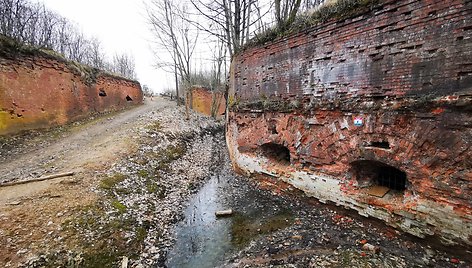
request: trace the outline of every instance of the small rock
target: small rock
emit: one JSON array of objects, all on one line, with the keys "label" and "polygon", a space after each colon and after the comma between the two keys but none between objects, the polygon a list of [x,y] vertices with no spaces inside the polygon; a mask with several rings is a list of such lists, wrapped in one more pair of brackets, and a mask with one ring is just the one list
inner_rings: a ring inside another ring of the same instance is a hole
[{"label": "small rock", "polygon": [[291,237],[293,238],[292,239],[298,240],[302,240],[304,238],[300,235],[295,235]]},{"label": "small rock", "polygon": [[21,255],[26,253],[29,251],[26,249],[22,249],[18,251],[17,250],[17,255]]},{"label": "small rock", "polygon": [[426,254],[431,257],[435,255],[435,251],[431,249],[427,248],[428,249],[425,249]]},{"label": "small rock", "polygon": [[121,265],[121,268],[126,268],[128,267],[128,263],[129,261],[128,257],[124,256],[123,257]]},{"label": "small rock", "polygon": [[365,243],[362,247],[363,250],[372,252],[373,253],[378,253],[380,250],[381,249],[377,246],[372,245],[368,243]]}]

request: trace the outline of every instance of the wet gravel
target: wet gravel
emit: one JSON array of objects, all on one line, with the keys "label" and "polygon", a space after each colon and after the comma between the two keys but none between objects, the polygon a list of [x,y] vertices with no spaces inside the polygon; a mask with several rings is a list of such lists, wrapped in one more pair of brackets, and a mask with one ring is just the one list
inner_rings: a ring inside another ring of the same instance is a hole
[{"label": "wet gravel", "polygon": [[[151,123],[143,127],[139,136],[141,137],[140,146],[137,153],[117,163],[107,172],[107,176],[122,175],[126,178],[117,184],[107,194],[127,208],[125,213],[117,216],[122,219],[132,219],[134,226],[145,230],[146,235],[142,242],[142,247],[138,255],[129,259],[129,267],[159,267],[164,266],[168,250],[174,243],[172,229],[175,224],[182,219],[182,213],[186,202],[215,171],[220,164],[224,148],[223,124],[212,119],[194,114],[190,121],[184,120],[182,109],[148,114]],[[117,210],[112,205],[106,204],[110,212]],[[96,191],[104,191],[99,187]],[[129,237],[134,235],[131,231]]]},{"label": "wet gravel", "polygon": [[[21,267],[121,267],[123,260],[127,260],[128,267],[179,267],[168,261],[169,256],[179,256],[174,246],[180,244],[185,248],[189,241],[180,241],[187,238],[179,236],[179,227],[188,223],[190,216],[185,212],[195,204],[187,202],[209,183],[216,183],[212,178],[219,178],[215,185],[221,208],[232,208],[235,212],[233,216],[218,221],[225,226],[222,230],[225,243],[224,250],[214,251],[211,261],[201,262],[198,267],[471,267],[472,254],[468,248],[445,248],[434,242],[418,239],[400,232],[378,221],[365,218],[350,211],[327,204],[322,204],[291,187],[266,177],[257,177],[248,178],[235,174],[231,169],[225,146],[222,123],[193,113],[190,122],[184,119],[183,109],[173,107],[147,113],[139,119],[147,123],[134,130],[132,136],[139,145],[137,152],[118,161],[102,172],[97,172],[96,177],[102,181],[91,189],[102,197],[95,208],[78,210],[71,221],[63,225],[64,232],[78,240],[80,245],[72,246],[65,250],[48,252],[31,258]],[[200,258],[209,251],[185,251],[185,259]],[[209,236],[202,236],[201,243],[201,249]],[[198,234],[191,239],[199,242]],[[212,219],[208,228],[217,220]],[[192,214],[196,218],[204,216]],[[201,213],[212,213],[208,210]]]},{"label": "wet gravel", "polygon": [[[277,182],[271,181],[269,189],[274,210],[286,209],[292,212],[293,222],[289,227],[266,234],[262,234],[254,238],[247,247],[230,257],[222,267],[471,267],[472,256],[470,248],[459,247],[455,249],[446,247],[435,241],[423,240],[404,233],[387,226],[382,222],[365,218],[350,211],[327,204],[322,204],[311,198],[305,196],[297,190],[287,186],[283,189],[274,186]],[[264,178],[245,183],[255,184],[259,187],[265,187],[270,178]]]}]

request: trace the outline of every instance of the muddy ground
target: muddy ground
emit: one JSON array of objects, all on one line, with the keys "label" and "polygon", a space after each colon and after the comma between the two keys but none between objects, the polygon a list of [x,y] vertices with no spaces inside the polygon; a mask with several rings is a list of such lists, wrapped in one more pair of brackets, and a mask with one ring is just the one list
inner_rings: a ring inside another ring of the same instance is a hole
[{"label": "muddy ground", "polygon": [[[189,121],[185,120],[184,110],[168,100],[159,99],[123,112],[104,115],[67,126],[46,131],[33,132],[0,140],[0,182],[13,181],[74,170],[75,176],[0,188],[0,267],[120,267],[127,263],[129,267],[159,267],[172,266],[169,257],[192,259],[203,251],[198,250],[181,253],[174,245],[199,245],[180,240],[176,227],[188,221],[187,208],[196,204],[186,203],[210,182],[215,184],[216,196],[234,209],[236,214],[229,218],[211,220],[208,229],[216,222],[226,226],[223,236],[227,238],[228,247],[213,254],[221,254],[202,263],[199,267],[464,267],[470,267],[472,258],[468,248],[447,248],[434,241],[417,239],[397,231],[380,222],[358,216],[354,213],[307,198],[295,189],[265,177],[245,178],[232,172],[226,152],[222,123],[193,113]],[[192,212],[192,218],[204,217]]]}]

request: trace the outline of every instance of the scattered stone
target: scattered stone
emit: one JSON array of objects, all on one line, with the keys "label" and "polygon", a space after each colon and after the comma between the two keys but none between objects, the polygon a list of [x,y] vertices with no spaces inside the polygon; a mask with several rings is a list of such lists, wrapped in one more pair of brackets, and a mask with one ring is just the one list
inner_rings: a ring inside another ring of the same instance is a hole
[{"label": "scattered stone", "polygon": [[16,206],[21,204],[21,201],[14,201],[12,202],[6,203],[6,205],[11,206]]},{"label": "scattered stone", "polygon": [[27,253],[29,251],[26,249],[22,249],[18,251],[17,254],[19,255]]},{"label": "scattered stone", "polygon": [[226,210],[216,211],[215,214],[216,217],[222,217],[231,216],[233,214],[233,210],[232,209],[228,209]]},{"label": "scattered stone", "polygon": [[377,246],[372,245],[368,243],[365,243],[362,247],[363,250],[372,252],[373,253],[378,253],[380,250],[381,249]]},{"label": "scattered stone", "polygon": [[123,255],[121,266],[121,268],[126,268],[128,267],[128,263],[129,261],[128,257],[124,256]]}]

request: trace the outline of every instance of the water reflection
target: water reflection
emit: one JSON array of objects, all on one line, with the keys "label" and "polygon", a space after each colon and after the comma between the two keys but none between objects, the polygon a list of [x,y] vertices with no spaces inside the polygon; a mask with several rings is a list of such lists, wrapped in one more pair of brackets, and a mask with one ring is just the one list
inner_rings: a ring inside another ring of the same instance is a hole
[{"label": "water reflection", "polygon": [[[219,175],[213,176],[189,202],[188,206],[184,212],[185,220],[177,225],[175,230],[176,238],[176,243],[168,255],[167,266],[180,268],[191,267],[214,267],[224,264],[225,259],[237,251],[243,248],[260,235],[268,234],[293,224],[293,215],[291,210],[280,200],[266,192],[258,190],[255,186],[249,183],[246,178],[242,178],[232,172],[229,165],[222,165]],[[220,210],[232,208],[234,212],[233,216],[225,218],[216,218],[214,212]]]},{"label": "water reflection", "polygon": [[172,251],[169,253],[167,265],[170,267],[213,267],[223,260],[225,253],[231,251],[231,237],[230,233],[231,223],[231,218],[225,218],[217,219],[215,216],[215,211],[225,209],[224,198],[221,198],[226,183],[226,179],[220,179],[219,176],[213,176],[190,201],[189,206],[185,211],[185,220],[176,227],[176,243]]}]

